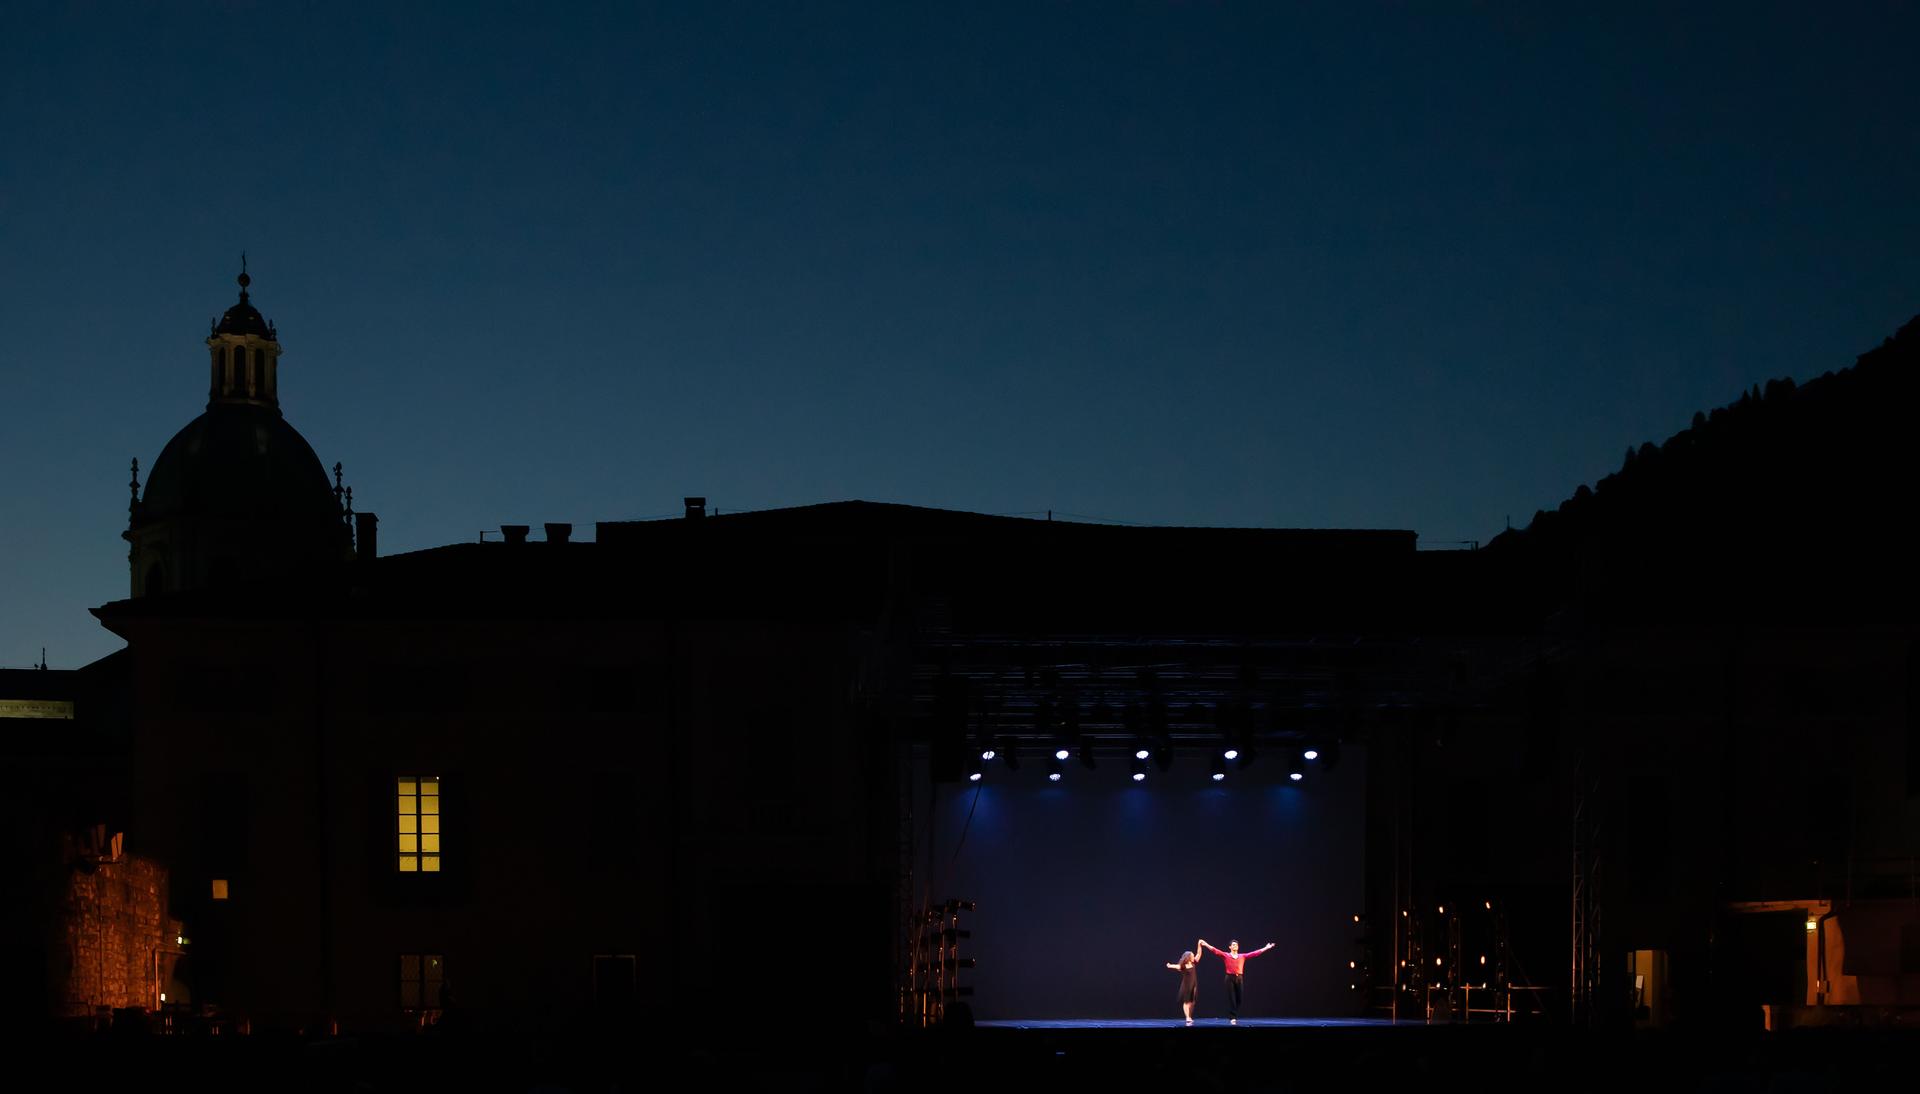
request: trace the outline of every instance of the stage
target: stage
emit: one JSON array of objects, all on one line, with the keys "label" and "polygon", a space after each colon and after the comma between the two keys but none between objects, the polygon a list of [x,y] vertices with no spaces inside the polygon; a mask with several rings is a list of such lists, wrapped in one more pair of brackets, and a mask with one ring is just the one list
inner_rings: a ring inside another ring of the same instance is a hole
[{"label": "stage", "polygon": [[[985,1020],[975,1023],[977,1028],[1035,1030],[1153,1030],[1189,1028],[1182,1019],[1123,1019],[1082,1018],[1078,1019],[1017,1019]],[[1386,1019],[1341,1018],[1272,1018],[1242,1017],[1235,1027],[1225,1018],[1196,1018],[1191,1028],[1248,1029],[1357,1028],[1394,1028],[1397,1024]],[[1417,1022],[1404,1022],[1397,1025],[1410,1027],[1425,1025]]]}]

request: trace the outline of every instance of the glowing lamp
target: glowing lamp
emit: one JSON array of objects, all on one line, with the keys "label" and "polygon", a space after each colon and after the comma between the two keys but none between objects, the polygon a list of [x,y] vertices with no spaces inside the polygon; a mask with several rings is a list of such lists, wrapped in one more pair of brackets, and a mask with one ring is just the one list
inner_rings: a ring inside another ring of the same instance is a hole
[{"label": "glowing lamp", "polygon": [[1230,761],[1238,758],[1240,754],[1238,748],[1229,747],[1224,750],[1223,755],[1225,759]]},{"label": "glowing lamp", "polygon": [[1303,774],[1299,772],[1292,772],[1288,774],[1290,780],[1296,782],[1303,780]]},{"label": "glowing lamp", "polygon": [[1064,747],[1056,749],[1054,755],[1057,760],[1064,761],[1070,758],[1071,752]]},{"label": "glowing lamp", "polygon": [[1308,748],[1303,753],[1303,757],[1310,761],[1318,759],[1320,754],[1316,749]]},{"label": "glowing lamp", "polygon": [[1056,771],[1048,774],[1049,781],[1056,782],[1060,781],[1062,778],[1062,774]]}]

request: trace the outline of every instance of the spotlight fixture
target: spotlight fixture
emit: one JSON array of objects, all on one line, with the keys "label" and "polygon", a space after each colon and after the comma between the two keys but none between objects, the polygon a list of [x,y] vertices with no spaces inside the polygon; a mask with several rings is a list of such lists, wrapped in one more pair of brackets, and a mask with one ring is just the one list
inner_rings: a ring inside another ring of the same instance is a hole
[{"label": "spotlight fixture", "polygon": [[996,758],[997,753],[993,745],[990,743],[983,746],[980,753],[980,760],[989,762]]},{"label": "spotlight fixture", "polygon": [[1221,754],[1225,761],[1232,761],[1238,759],[1240,755],[1239,749],[1229,744]]},{"label": "spotlight fixture", "polygon": [[1064,761],[1071,757],[1071,751],[1063,744],[1056,747],[1053,755],[1055,760]]},{"label": "spotlight fixture", "polygon": [[1291,781],[1298,782],[1303,780],[1306,767],[1306,759],[1304,750],[1296,748],[1290,751],[1288,758],[1288,776]]},{"label": "spotlight fixture", "polygon": [[1057,753],[1047,759],[1047,777],[1050,782],[1058,782],[1063,779],[1064,757]]},{"label": "spotlight fixture", "polygon": [[1130,760],[1131,778],[1135,783],[1143,782],[1146,778],[1146,760],[1144,756],[1137,754]]},{"label": "spotlight fixture", "polygon": [[1290,781],[1297,782],[1302,781],[1304,777],[1302,772],[1296,771],[1291,771],[1288,776]]},{"label": "spotlight fixture", "polygon": [[1320,754],[1317,749],[1309,747],[1303,751],[1303,758],[1308,761],[1318,760]]},{"label": "spotlight fixture", "polygon": [[1210,776],[1213,782],[1222,782],[1226,776],[1226,757],[1216,755],[1212,758]]},{"label": "spotlight fixture", "polygon": [[1152,754],[1152,750],[1144,740],[1136,742],[1133,758],[1139,761],[1146,761]]},{"label": "spotlight fixture", "polygon": [[970,754],[967,761],[966,768],[967,777],[970,782],[980,782],[983,776],[982,763],[981,759]]}]

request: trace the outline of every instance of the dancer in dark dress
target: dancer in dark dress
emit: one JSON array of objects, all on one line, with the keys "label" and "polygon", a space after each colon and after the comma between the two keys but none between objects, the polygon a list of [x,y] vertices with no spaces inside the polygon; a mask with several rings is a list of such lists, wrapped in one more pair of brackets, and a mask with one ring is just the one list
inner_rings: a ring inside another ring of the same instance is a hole
[{"label": "dancer in dark dress", "polygon": [[1197,965],[1200,958],[1199,952],[1190,950],[1183,953],[1178,963],[1166,963],[1165,968],[1180,971],[1182,975],[1176,1000],[1182,1005],[1186,1025],[1193,1025],[1192,1009],[1197,999]]}]

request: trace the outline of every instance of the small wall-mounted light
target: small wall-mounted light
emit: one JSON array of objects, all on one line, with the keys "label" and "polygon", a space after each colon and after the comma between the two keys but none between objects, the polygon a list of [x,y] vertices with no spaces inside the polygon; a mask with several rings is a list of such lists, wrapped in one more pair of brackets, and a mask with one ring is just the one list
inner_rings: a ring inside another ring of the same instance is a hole
[{"label": "small wall-mounted light", "polygon": [[1809,915],[1805,921],[1805,928],[1808,933],[1815,933],[1818,929],[1819,922],[1817,917]]}]

